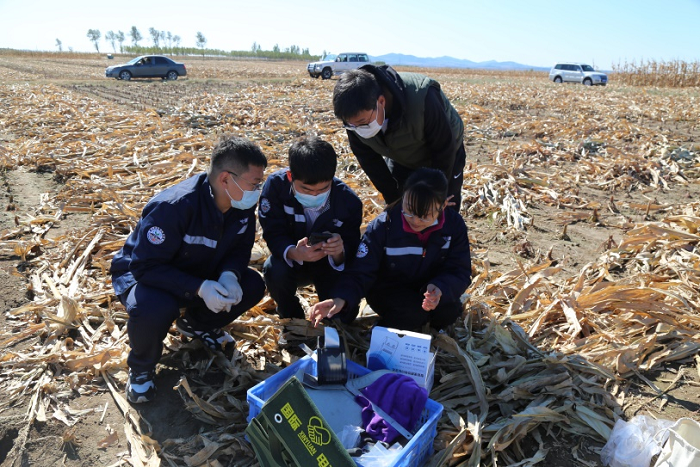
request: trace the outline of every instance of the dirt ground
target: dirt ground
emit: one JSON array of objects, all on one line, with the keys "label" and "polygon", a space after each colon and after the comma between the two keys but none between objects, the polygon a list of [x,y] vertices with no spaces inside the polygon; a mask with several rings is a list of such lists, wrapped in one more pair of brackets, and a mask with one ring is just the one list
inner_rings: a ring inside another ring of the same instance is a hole
[{"label": "dirt ground", "polygon": [[[618,210],[598,209],[596,220],[565,221],[563,208],[551,204],[535,203],[527,207],[534,223],[524,231],[505,228],[490,217],[479,213],[466,215],[474,257],[487,260],[493,269],[509,270],[518,262],[546,255],[558,259],[562,277],[576,276],[583,265],[609,248],[610,242],[619,243],[629,223],[652,221],[664,215],[644,208],[650,203],[679,206],[699,199],[700,184],[696,178],[685,184],[672,184],[664,189],[651,188],[613,191],[582,182],[577,195],[591,206],[608,206],[613,197]],[[28,425],[25,421],[29,403],[0,409],[0,466],[59,465],[78,466],[121,465],[120,459],[128,447],[123,435],[110,442],[110,433],[124,424],[124,417],[107,385],[99,379],[77,391],[58,392],[52,395],[65,409],[64,417],[51,417]],[[32,57],[13,57],[0,55],[0,86],[10,86],[27,82],[38,87],[50,82],[79,95],[129,108],[134,112],[167,111],[170,103],[190,98],[170,89],[134,95],[133,89],[150,89],[159,83],[121,83],[103,78],[104,61],[96,59],[80,61],[40,59],[45,66],[36,66]],[[628,417],[644,413],[671,420],[686,417],[700,419],[700,370],[691,357],[628,380],[629,390],[623,413]],[[205,425],[189,411],[186,403],[173,388],[184,372],[190,378],[201,378],[215,386],[222,374],[194,372],[186,362],[207,357],[201,349],[185,346],[176,351],[167,351],[158,368],[159,395],[155,402],[133,408],[151,425],[151,437],[162,446],[173,440],[187,438],[202,431]],[[0,232],[6,232],[17,226],[18,220],[33,215],[43,193],[58,194],[67,181],[49,168],[18,166],[7,168],[0,173]],[[225,76],[214,61],[197,61],[187,68],[192,73],[186,85],[211,93],[228,92],[242,86],[249,80],[272,83],[289,82],[318,84],[304,75],[303,63],[275,64],[246,62],[237,66],[235,76]],[[23,269],[27,267],[18,254],[3,250],[0,259],[0,339],[17,331],[17,323],[11,318],[10,311],[29,302],[32,298]],[[470,167],[464,171],[467,179],[471,169],[495,163],[496,155],[516,143],[526,143],[536,138],[526,132],[509,136],[501,131],[500,136],[478,136],[473,128],[467,127],[465,140]],[[548,440],[549,453],[542,465],[559,467],[600,465],[599,451],[603,444],[564,436],[556,441]],[[697,123],[649,117],[635,124],[657,131],[678,144],[698,148],[700,133]],[[78,234],[89,226],[90,218],[88,214],[71,213],[63,216],[46,234],[47,239]],[[497,76],[464,77],[451,70],[427,70],[436,79],[460,86],[464,80],[471,86],[511,79]],[[14,151],[28,135],[0,126],[0,151]],[[612,78],[608,89],[593,90],[617,94],[621,100],[629,93],[673,91],[616,89]],[[553,120],[560,117],[554,110],[524,109],[523,118],[536,114]],[[39,336],[17,342],[13,350],[31,349],[39,344]],[[554,170],[574,171],[579,161],[573,159],[560,161]],[[217,123],[203,118],[193,119],[189,123],[206,127]],[[485,107],[496,105],[484,99],[479,105]],[[539,75],[541,86],[552,85]],[[579,210],[592,216],[593,208]],[[535,450],[536,441],[525,448]],[[55,67],[58,72],[47,72]]]}]

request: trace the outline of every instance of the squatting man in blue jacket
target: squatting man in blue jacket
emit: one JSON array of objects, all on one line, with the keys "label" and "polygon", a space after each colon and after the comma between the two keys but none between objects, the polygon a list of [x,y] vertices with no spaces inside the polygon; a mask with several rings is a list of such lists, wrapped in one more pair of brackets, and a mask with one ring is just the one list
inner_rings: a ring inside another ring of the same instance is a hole
[{"label": "squatting man in blue jacket", "polygon": [[443,173],[437,169],[419,168],[410,175],[405,183],[403,196],[369,224],[352,263],[332,292],[332,298],[318,303],[312,307],[310,320],[317,324],[322,319],[342,312],[347,307],[356,306],[363,296],[380,318],[378,325],[406,330],[416,330],[428,322],[434,329],[442,329],[454,323],[462,314],[461,296],[471,282],[471,260],[467,227],[461,215],[454,209],[447,209],[448,182]]},{"label": "squatting man in blue jacket", "polygon": [[[308,137],[294,142],[289,151],[289,168],[280,170],[269,176],[263,188],[258,213],[263,232],[263,236],[271,252],[264,265],[264,276],[268,291],[277,304],[277,312],[281,318],[305,318],[305,313],[296,294],[299,286],[314,284],[320,300],[332,297],[330,293],[345,267],[348,256],[352,259],[359,243],[362,218],[362,203],[355,193],[345,184],[335,177],[337,156],[331,144],[317,137]],[[351,321],[356,317],[358,306],[346,310],[337,317],[343,321]],[[327,239],[318,234],[326,234]]]},{"label": "squatting man in blue jacket", "polygon": [[[209,349],[218,350],[234,339],[221,329],[260,301],[264,295],[265,285],[259,273],[248,267],[255,236],[255,207],[258,201],[267,160],[258,146],[247,140],[232,136],[223,136],[215,146],[207,172],[192,177],[157,194],[144,207],[141,218],[121,249],[114,258],[110,269],[115,292],[128,311],[128,332],[131,349],[128,357],[129,377],[126,389],[127,399],[133,403],[149,402],[155,395],[155,368],[161,356],[163,342],[173,321],[182,335],[201,340]],[[179,309],[184,307],[186,311],[181,318]]]}]

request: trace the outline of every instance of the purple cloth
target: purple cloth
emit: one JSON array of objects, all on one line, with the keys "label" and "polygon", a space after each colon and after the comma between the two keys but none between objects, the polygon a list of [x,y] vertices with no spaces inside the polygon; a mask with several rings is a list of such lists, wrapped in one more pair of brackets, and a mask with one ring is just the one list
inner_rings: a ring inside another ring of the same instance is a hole
[{"label": "purple cloth", "polygon": [[367,433],[375,440],[391,443],[399,436],[398,432],[379,415],[374,412],[370,400],[407,430],[411,431],[420,418],[426,404],[428,397],[427,391],[418,385],[414,379],[408,376],[394,373],[390,373],[382,376],[361,391],[367,397],[356,396],[356,402],[362,407],[362,424]]}]

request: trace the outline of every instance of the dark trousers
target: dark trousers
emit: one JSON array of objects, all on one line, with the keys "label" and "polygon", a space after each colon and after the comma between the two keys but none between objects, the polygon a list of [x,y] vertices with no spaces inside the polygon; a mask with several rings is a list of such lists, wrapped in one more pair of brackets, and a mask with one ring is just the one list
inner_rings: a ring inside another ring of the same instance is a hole
[{"label": "dark trousers", "polygon": [[185,316],[195,329],[205,331],[222,327],[230,323],[260,301],[265,293],[265,284],[257,271],[249,268],[243,272],[243,276],[239,282],[244,293],[240,303],[232,307],[230,311],[215,313],[207,308],[203,300],[198,297],[191,300],[181,299],[167,291],[138,283],[119,296],[120,301],[124,304],[129,315],[128,330],[131,350],[127,359],[128,367],[136,372],[153,370],[160,359],[164,340],[172,324],[180,315],[180,308],[186,308]]},{"label": "dark trousers", "polygon": [[[447,196],[453,196],[450,202],[455,204],[451,207],[459,212],[461,208],[461,193],[463,182],[463,175],[466,158],[466,153],[464,144],[460,144],[457,150],[453,167],[452,173],[448,180],[448,191]],[[397,180],[401,193],[403,189],[406,179],[412,174],[414,170],[401,165],[390,159],[386,158],[386,162],[392,175]]]},{"label": "dark trousers", "polygon": [[[264,264],[263,270],[265,282],[270,295],[277,304],[277,312],[281,318],[306,318],[304,310],[296,294],[298,287],[314,284],[319,301],[332,298],[331,292],[340,276],[340,272],[333,269],[325,257],[318,261],[290,267],[284,259],[271,255]],[[340,318],[343,322],[353,321],[357,314],[357,310],[353,310],[355,314],[350,318],[351,312],[343,312]]]},{"label": "dark trousers", "polygon": [[366,299],[372,310],[380,316],[380,320],[376,325],[410,331],[419,330],[425,323],[430,323],[431,327],[440,330],[454,323],[462,314],[462,302],[448,302],[441,300],[436,308],[431,311],[425,311],[422,307],[424,290],[406,287],[374,289],[369,292]]}]

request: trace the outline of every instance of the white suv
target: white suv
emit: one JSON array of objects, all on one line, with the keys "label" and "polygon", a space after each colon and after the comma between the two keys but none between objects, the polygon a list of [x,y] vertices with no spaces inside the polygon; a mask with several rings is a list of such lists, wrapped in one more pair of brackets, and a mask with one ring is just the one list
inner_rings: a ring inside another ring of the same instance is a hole
[{"label": "white suv", "polygon": [[557,83],[570,82],[580,83],[588,86],[595,85],[599,85],[606,86],[608,78],[606,74],[595,70],[592,66],[580,63],[558,63],[550,70],[549,79]]},{"label": "white suv", "polygon": [[365,53],[342,53],[337,55],[328,55],[320,61],[309,63],[306,68],[312,78],[317,78],[320,76],[324,79],[329,79],[334,75],[339,75],[349,70],[355,69],[370,63],[369,56]]}]

